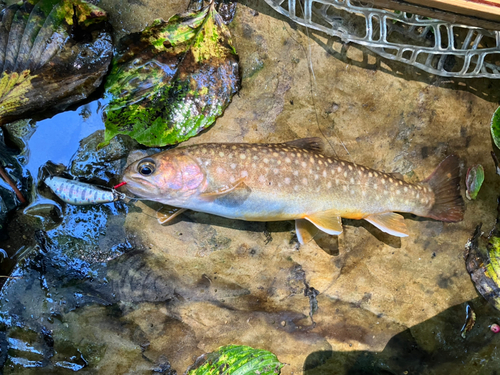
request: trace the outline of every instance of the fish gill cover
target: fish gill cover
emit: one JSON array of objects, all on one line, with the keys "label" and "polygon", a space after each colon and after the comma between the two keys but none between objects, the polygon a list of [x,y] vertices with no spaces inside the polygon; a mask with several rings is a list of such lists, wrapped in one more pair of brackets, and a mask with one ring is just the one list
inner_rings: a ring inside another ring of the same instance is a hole
[{"label": "fish gill cover", "polygon": [[0,79],[0,125],[33,113],[51,108],[62,110],[71,104],[88,96],[100,85],[112,58],[112,39],[108,31],[107,14],[99,8],[82,0],[30,0],[10,5],[0,15],[0,68],[2,72]]},{"label": "fish gill cover", "polygon": [[129,35],[120,40],[112,66],[112,70],[106,81],[106,95],[109,101],[105,111],[105,140],[100,146],[106,145],[116,134],[126,134],[148,147],[156,147],[174,144],[187,140],[213,124],[229,104],[232,97],[239,89],[238,57],[232,45],[229,31],[213,3],[199,12],[172,16],[168,22],[158,20],[141,32]]}]

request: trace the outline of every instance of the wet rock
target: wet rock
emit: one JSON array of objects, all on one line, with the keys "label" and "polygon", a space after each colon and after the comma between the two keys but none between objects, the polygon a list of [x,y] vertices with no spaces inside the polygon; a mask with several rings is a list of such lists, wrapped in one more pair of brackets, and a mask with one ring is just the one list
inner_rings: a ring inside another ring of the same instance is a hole
[{"label": "wet rock", "polygon": [[138,143],[129,137],[125,136],[118,136],[112,139],[109,145],[100,148],[96,147],[101,143],[104,136],[104,131],[100,130],[81,140],[79,149],[71,159],[69,172],[72,176],[89,180],[99,180],[103,183],[109,184],[111,180],[115,184],[123,171],[127,164],[127,157],[132,150],[138,147]]},{"label": "wet rock", "polygon": [[15,119],[48,109],[62,110],[74,103],[85,98],[100,86],[112,57],[112,40],[108,28],[106,13],[98,7],[80,0],[62,0],[58,2],[47,0],[41,0],[11,5],[3,11],[0,26],[0,48],[6,52],[1,54],[0,65],[4,90],[0,102],[0,123],[4,124]]}]

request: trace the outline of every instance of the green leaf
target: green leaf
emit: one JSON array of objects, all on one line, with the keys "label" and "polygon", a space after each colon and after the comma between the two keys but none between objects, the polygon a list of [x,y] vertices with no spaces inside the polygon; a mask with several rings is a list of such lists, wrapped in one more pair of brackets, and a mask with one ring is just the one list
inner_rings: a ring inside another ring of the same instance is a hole
[{"label": "green leaf", "polygon": [[484,180],[484,171],[483,166],[479,164],[469,168],[466,177],[466,197],[471,200],[477,199],[476,198]]},{"label": "green leaf", "polygon": [[491,121],[491,134],[494,142],[496,146],[500,149],[500,106],[494,113],[492,118]]},{"label": "green leaf", "polygon": [[125,134],[150,147],[156,147],[174,144],[187,140],[213,124],[217,117],[221,116],[239,86],[238,58],[232,46],[229,31],[212,4],[198,13],[174,16],[167,22],[157,20],[149,27],[140,33],[131,34],[120,41],[112,66],[112,70],[106,81],[106,95],[108,103],[105,109],[105,141],[98,146],[106,145],[116,135]]},{"label": "green leaf", "polygon": [[256,349],[246,346],[230,345],[228,346],[220,347],[217,351],[203,355],[197,359],[194,365],[188,368],[187,375],[245,375],[250,374],[271,375],[280,374],[283,364],[279,362],[276,356],[270,352],[265,350]]}]

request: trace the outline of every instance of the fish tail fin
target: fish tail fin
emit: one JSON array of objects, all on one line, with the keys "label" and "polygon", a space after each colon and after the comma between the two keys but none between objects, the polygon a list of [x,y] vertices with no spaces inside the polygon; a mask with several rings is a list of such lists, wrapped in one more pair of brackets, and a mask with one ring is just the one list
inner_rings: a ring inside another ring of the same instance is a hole
[{"label": "fish tail fin", "polygon": [[464,210],[464,202],[460,192],[460,159],[455,155],[450,155],[440,163],[433,173],[424,181],[431,189],[435,196],[435,201],[426,216],[438,220],[448,222],[457,222],[463,220]]}]

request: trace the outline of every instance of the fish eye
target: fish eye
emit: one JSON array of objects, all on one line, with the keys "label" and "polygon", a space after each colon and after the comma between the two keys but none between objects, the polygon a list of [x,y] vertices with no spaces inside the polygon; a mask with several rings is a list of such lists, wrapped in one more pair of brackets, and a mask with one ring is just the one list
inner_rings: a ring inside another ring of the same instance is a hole
[{"label": "fish eye", "polygon": [[155,172],[156,167],[155,166],[154,162],[151,161],[151,160],[147,160],[138,164],[138,165],[137,169],[140,174],[146,176],[150,175]]}]

